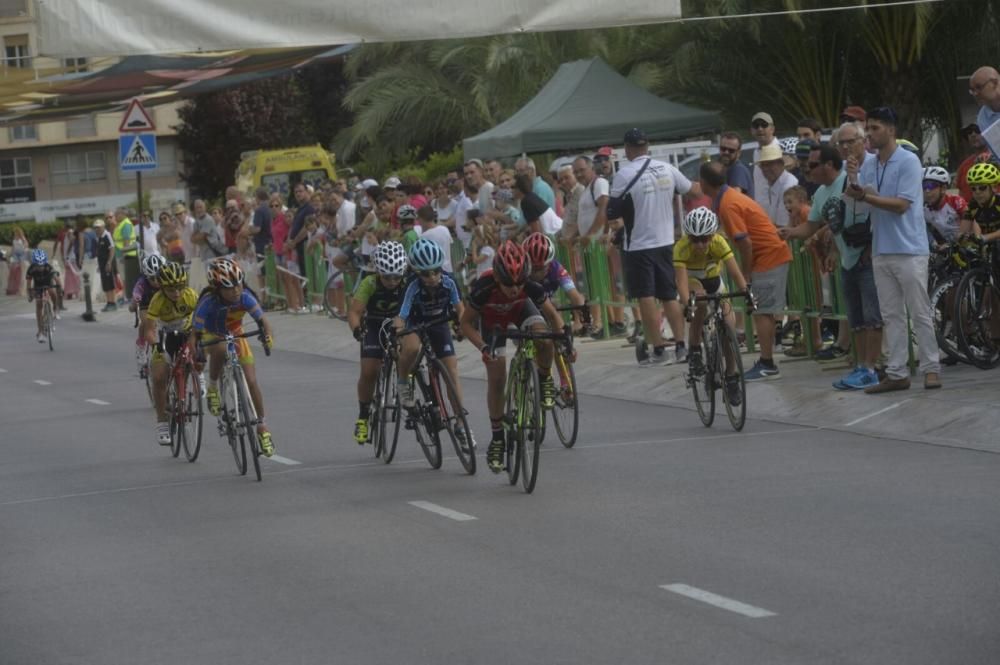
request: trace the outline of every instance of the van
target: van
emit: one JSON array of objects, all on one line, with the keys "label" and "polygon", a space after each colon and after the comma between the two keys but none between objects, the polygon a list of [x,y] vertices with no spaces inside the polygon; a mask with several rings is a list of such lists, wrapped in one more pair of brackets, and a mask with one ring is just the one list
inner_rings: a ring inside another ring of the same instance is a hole
[{"label": "van", "polygon": [[271,193],[278,193],[287,201],[295,185],[301,182],[318,189],[326,180],[335,180],[334,156],[318,145],[274,150],[258,150],[241,153],[241,161],[236,173],[235,182],[240,191],[250,194],[262,185]]}]

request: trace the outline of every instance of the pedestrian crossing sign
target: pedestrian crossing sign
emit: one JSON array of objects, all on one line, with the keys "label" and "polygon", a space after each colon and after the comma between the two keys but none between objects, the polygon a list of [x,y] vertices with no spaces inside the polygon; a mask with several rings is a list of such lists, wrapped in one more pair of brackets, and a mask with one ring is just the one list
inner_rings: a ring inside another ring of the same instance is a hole
[{"label": "pedestrian crossing sign", "polygon": [[120,169],[125,172],[156,170],[157,166],[156,136],[152,133],[138,133],[119,136],[119,155]]}]

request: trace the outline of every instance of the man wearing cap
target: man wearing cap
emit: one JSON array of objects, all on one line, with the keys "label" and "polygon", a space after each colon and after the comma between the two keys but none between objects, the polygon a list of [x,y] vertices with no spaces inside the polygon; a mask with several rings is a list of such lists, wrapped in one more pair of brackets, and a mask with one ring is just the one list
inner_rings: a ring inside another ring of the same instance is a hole
[{"label": "man wearing cap", "polygon": [[907,367],[909,332],[907,321],[907,310],[917,339],[921,371],[924,375],[924,389],[941,388],[939,352],[932,321],[927,286],[929,252],[923,214],[922,165],[915,154],[899,149],[896,140],[897,114],[890,107],[879,107],[867,113],[867,129],[870,145],[877,150],[877,158],[861,164],[852,155],[847,162],[848,183],[844,196],[869,206],[873,238],[872,249],[874,275],[889,354],[885,380],[864,390],[870,394],[909,389],[910,381]]},{"label": "man wearing cap", "polygon": [[737,132],[727,131],[720,134],[719,161],[724,167],[728,185],[751,197],[754,195],[753,178],[751,171],[741,160],[742,152],[742,140]]},{"label": "man wearing cap", "polygon": [[555,211],[556,205],[555,194],[550,185],[538,174],[534,161],[530,158],[522,157],[515,164],[515,171],[520,175],[526,175],[532,179],[533,183],[533,192],[538,196],[551,208]]},{"label": "man wearing cap", "polygon": [[105,294],[106,304],[102,311],[115,311],[117,307],[115,297],[117,267],[114,250],[115,243],[112,235],[107,229],[104,220],[97,219],[92,226],[97,237],[97,257],[102,290]]},{"label": "man wearing cap", "polygon": [[614,153],[610,146],[603,146],[593,155],[592,160],[593,167],[596,175],[604,178],[610,181],[613,176],[612,161]]},{"label": "man wearing cap", "polygon": [[810,168],[809,164],[811,151],[819,146],[820,142],[809,139],[804,139],[797,142],[795,150],[795,157],[797,165],[790,173],[797,178],[798,185],[806,189],[808,195],[811,199],[817,190],[819,186],[810,176]]},{"label": "man wearing cap", "polygon": [[[700,187],[692,183],[674,166],[651,158],[647,155],[648,143],[645,133],[636,127],[627,131],[624,138],[626,160],[621,163],[610,189],[611,206],[615,208],[608,217],[622,217],[624,221],[623,257],[626,286],[630,297],[638,300],[646,341],[654,349],[643,364],[657,365],[670,362],[660,330],[656,300],[660,301],[675,340],[675,360],[684,363],[687,355],[684,345],[684,327],[682,309],[678,301],[673,266],[674,222],[674,193],[692,196],[701,196]],[[633,215],[624,214],[616,203],[627,195],[631,196]]]},{"label": "man wearing cap", "polygon": [[842,124],[848,122],[856,122],[865,123],[867,118],[867,113],[862,107],[853,105],[845,108],[841,113],[839,117],[839,122]]},{"label": "man wearing cap", "polygon": [[977,163],[988,161],[991,155],[983,140],[979,125],[974,122],[961,129],[961,135],[972,152],[958,167],[956,178],[956,186],[959,190],[961,196],[968,202],[972,202],[972,191],[968,184],[967,177],[969,169]]},{"label": "man wearing cap", "polygon": [[982,131],[986,131],[996,122],[1000,119],[1000,74],[994,67],[984,66],[976,70],[969,79],[969,91],[981,108],[978,113],[976,123]]},{"label": "man wearing cap", "polygon": [[758,143],[758,147],[753,151],[753,198],[766,209],[766,204],[761,202],[761,196],[767,201],[766,192],[768,183],[759,165],[761,151],[765,146],[773,145],[778,146],[775,136],[775,128],[772,116],[768,113],[762,111],[753,115],[751,123],[751,134]]},{"label": "man wearing cap", "polygon": [[756,167],[764,176],[763,188],[760,183],[755,183],[756,200],[764,209],[773,223],[778,227],[786,227],[789,223],[789,214],[784,204],[784,192],[798,184],[798,179],[786,170],[782,150],[777,142],[772,142],[759,150],[759,155]]}]

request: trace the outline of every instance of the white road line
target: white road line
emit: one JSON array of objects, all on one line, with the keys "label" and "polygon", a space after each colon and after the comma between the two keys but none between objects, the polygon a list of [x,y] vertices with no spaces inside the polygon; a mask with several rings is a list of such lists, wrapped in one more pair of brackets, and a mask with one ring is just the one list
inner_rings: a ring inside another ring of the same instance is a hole
[{"label": "white road line", "polygon": [[764,618],[778,615],[765,609],[746,604],[739,601],[715,594],[711,592],[684,584],[660,585],[662,589],[730,611],[752,618]]},{"label": "white road line", "polygon": [[0,368],[0,373],[7,373],[7,370],[2,368]]},{"label": "white road line", "polygon": [[278,455],[273,455],[270,457],[265,457],[262,459],[267,459],[271,461],[290,466],[294,466],[302,464],[301,462],[285,457]]},{"label": "white road line", "polygon": [[86,399],[85,401],[92,404],[103,406],[110,405],[110,402],[105,401],[98,399],[92,398],[90,399]]},{"label": "white road line", "polygon": [[448,518],[457,521],[467,521],[479,519],[470,515],[452,510],[436,504],[424,501],[410,501],[408,504]]},{"label": "white road line", "polygon": [[34,384],[35,383],[42,386],[47,386],[52,385],[52,383],[48,381],[42,380],[34,380]]},{"label": "white road line", "polygon": [[911,398],[908,398],[872,413],[856,419],[845,424],[845,427],[850,427],[869,419],[887,412],[897,408],[903,404],[911,400]]}]

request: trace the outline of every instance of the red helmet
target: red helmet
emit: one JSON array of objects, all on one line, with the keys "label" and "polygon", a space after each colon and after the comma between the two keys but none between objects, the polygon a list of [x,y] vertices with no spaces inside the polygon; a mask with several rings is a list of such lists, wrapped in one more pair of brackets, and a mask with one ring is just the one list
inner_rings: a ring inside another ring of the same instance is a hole
[{"label": "red helmet", "polygon": [[521,284],[525,282],[530,271],[530,264],[523,248],[511,240],[506,240],[498,249],[493,261],[493,273],[498,282],[506,286],[512,286]]},{"label": "red helmet", "polygon": [[527,237],[522,245],[529,259],[532,266],[537,268],[549,265],[555,257],[555,246],[551,239],[547,236],[539,232],[534,232]]}]

